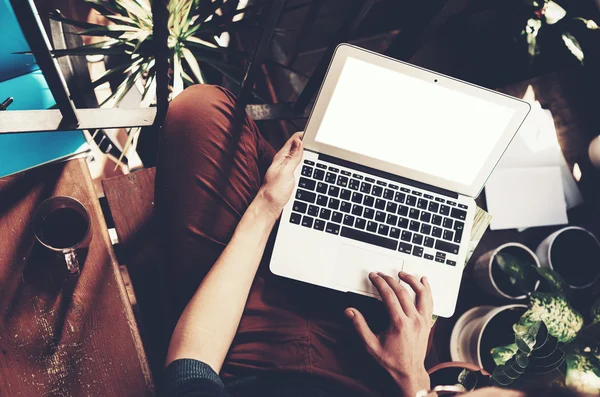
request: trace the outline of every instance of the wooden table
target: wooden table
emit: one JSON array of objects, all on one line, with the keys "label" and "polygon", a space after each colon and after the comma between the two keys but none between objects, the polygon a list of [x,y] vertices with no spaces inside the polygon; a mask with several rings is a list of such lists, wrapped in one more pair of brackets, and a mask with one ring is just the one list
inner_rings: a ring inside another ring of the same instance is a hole
[{"label": "wooden table", "polygon": [[[39,168],[0,180],[0,396],[154,396],[154,386],[136,324],[112,248],[100,206],[95,194],[85,160],[80,159]],[[63,262],[36,244],[30,225],[32,213],[39,203],[53,195],[67,195],[77,199],[89,210],[92,220],[92,239],[88,250],[80,260],[82,264],[81,275],[69,278]]]},{"label": "wooden table", "polygon": [[[600,134],[600,112],[590,107],[590,89],[584,75],[577,70],[572,70],[539,77],[503,88],[501,91],[519,98],[523,97],[528,87],[531,86],[543,108],[551,110],[554,119],[558,140],[566,160],[571,171],[576,163],[582,171],[582,176],[578,184],[584,198],[584,204],[568,211],[569,224],[584,227],[600,237],[600,172],[591,165],[587,153],[587,148],[592,138]],[[494,249],[506,242],[519,242],[534,250],[545,237],[565,226],[533,227],[520,233],[516,229],[493,231],[488,230],[484,235],[466,267],[456,311],[453,317],[448,319],[439,319],[436,325],[433,354],[427,360],[428,368],[440,362],[450,361],[449,341],[452,328],[459,317],[470,308],[481,305],[500,306],[516,302],[489,296],[478,288],[471,277],[472,267],[477,258],[487,251]],[[486,210],[485,195],[481,194],[477,201],[478,205]]]}]

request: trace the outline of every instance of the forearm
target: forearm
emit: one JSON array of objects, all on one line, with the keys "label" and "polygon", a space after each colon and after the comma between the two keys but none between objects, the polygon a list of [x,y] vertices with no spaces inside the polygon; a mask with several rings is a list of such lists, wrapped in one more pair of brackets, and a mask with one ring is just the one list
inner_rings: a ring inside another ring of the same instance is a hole
[{"label": "forearm", "polygon": [[265,201],[261,191],[248,208],[237,227],[230,242],[211,269],[186,307],[178,322],[172,337],[167,357],[166,365],[179,358],[190,358],[200,360],[210,365],[218,374],[232,342],[238,327],[250,289],[264,251],[267,240],[278,215]]}]

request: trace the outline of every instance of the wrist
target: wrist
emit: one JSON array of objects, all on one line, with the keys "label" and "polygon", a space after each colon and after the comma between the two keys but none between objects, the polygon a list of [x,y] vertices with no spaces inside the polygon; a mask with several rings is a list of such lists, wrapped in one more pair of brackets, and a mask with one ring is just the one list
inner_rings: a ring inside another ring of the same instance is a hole
[{"label": "wrist", "polygon": [[416,395],[419,390],[430,389],[430,380],[429,376],[424,368],[423,368],[418,371],[409,375],[405,374],[391,373],[392,377],[402,393],[402,395],[408,397],[412,397]]},{"label": "wrist", "polygon": [[273,203],[273,201],[269,199],[262,187],[258,192],[252,204],[255,206],[259,214],[267,220],[274,222],[278,219],[281,214],[283,208]]}]

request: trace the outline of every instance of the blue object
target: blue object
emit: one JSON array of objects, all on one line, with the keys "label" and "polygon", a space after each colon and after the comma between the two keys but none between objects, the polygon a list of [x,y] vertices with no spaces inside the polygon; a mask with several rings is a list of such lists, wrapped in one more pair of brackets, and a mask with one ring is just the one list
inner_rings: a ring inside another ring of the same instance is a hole
[{"label": "blue object", "polygon": [[[30,51],[27,43],[8,0],[0,0],[0,23],[3,33],[0,37],[0,102],[9,97],[14,97],[14,101],[5,112],[17,110],[42,110],[52,108],[56,103],[44,77],[35,61],[33,55],[19,55],[12,52]],[[0,134],[0,177],[2,177],[44,164],[64,159],[88,149],[86,139],[81,131],[62,131],[54,132]]]}]

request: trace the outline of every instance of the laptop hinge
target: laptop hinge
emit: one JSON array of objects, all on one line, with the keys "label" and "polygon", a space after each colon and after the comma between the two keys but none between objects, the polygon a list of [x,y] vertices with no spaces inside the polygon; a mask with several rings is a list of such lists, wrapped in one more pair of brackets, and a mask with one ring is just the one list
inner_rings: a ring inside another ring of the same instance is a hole
[{"label": "laptop hinge", "polygon": [[434,193],[457,199],[459,195],[455,192],[413,180],[380,170],[345,160],[321,153],[319,153],[319,160],[325,161],[331,163],[356,170],[362,172],[371,174],[383,178],[392,180],[421,189],[430,191]]}]

